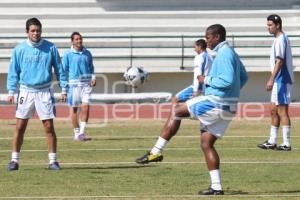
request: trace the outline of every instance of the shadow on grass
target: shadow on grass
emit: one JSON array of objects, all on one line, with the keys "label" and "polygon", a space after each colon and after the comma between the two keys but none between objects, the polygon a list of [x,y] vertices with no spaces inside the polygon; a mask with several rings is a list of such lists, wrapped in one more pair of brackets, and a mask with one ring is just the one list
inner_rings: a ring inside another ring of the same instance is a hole
[{"label": "shadow on grass", "polygon": [[228,189],[224,191],[226,195],[248,195],[249,193],[250,192],[246,192],[241,190],[232,190]]},{"label": "shadow on grass", "polygon": [[125,169],[137,169],[141,168],[156,167],[155,165],[138,165],[140,166],[134,165],[123,165],[121,166],[104,166],[106,167],[100,166],[77,166],[65,167],[67,166],[62,167],[62,170],[92,170],[99,169],[97,170],[112,169],[118,169],[116,170]]}]

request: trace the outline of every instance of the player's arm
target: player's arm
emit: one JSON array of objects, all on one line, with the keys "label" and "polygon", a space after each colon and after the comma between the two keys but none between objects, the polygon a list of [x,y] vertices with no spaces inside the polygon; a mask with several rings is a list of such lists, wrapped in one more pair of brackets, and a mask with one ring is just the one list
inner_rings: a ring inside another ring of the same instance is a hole
[{"label": "player's arm", "polygon": [[283,61],[284,62],[282,58],[278,57],[277,56],[275,66],[268,81],[267,82],[266,89],[267,91],[271,91],[273,88],[273,84],[274,86],[275,79],[277,75],[281,69],[283,65]]},{"label": "player's arm", "polygon": [[19,65],[18,63],[16,50],[14,50],[12,54],[11,60],[10,62],[9,71],[7,77],[7,84],[8,96],[8,100],[7,98],[8,103],[13,104],[14,102],[14,94],[17,88],[17,84],[18,84],[20,78],[20,74],[21,70]]},{"label": "player's arm", "polygon": [[92,78],[91,79],[91,85],[92,87],[96,86],[96,78],[94,70],[93,58],[91,52],[90,54],[90,60],[91,74]]},{"label": "player's arm", "polygon": [[234,58],[232,57],[227,57],[229,58],[224,58],[217,61],[222,67],[222,72],[218,74],[213,74],[206,76],[201,75],[198,79],[200,83],[205,83],[203,84],[208,85],[213,88],[220,89],[226,89],[231,87],[234,83],[235,78],[234,75],[235,75],[234,68]]},{"label": "player's arm", "polygon": [[63,66],[61,60],[58,50],[54,47],[52,50],[53,56],[53,64],[55,73],[60,86],[62,90],[61,95],[61,101],[64,102],[66,101],[67,95],[66,90],[67,92],[67,76]]},{"label": "player's arm", "polygon": [[245,67],[241,61],[240,64],[240,88],[241,88],[245,85],[248,80],[248,75],[246,70]]}]

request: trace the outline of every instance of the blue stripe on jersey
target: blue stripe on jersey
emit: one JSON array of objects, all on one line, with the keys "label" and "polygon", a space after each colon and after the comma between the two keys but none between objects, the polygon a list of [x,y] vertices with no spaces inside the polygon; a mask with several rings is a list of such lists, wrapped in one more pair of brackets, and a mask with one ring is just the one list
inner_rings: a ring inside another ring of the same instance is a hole
[{"label": "blue stripe on jersey", "polygon": [[288,84],[286,83],[292,84],[292,80],[288,70],[288,68],[286,60],[286,55],[287,51],[286,49],[288,45],[288,40],[286,35],[284,35],[285,52],[283,63],[283,64],[280,71],[279,72],[276,76],[275,81],[278,83],[283,83]]}]

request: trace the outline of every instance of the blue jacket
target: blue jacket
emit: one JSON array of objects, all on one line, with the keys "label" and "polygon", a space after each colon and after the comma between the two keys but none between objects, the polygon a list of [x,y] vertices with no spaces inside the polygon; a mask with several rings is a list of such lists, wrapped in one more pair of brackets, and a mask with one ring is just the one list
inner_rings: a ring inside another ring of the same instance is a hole
[{"label": "blue jacket", "polygon": [[240,95],[240,89],[244,86],[248,79],[248,76],[244,66],[239,57],[232,47],[230,47],[228,43],[225,41],[217,45],[214,50],[217,54],[213,61],[211,69],[209,73],[205,78],[204,82],[206,85],[205,92],[205,96],[211,96],[213,100],[218,102],[222,104],[233,104],[237,103]]},{"label": "blue jacket", "polygon": [[13,51],[9,68],[7,79],[7,89],[10,95],[16,92],[18,83],[20,84],[20,88],[31,91],[37,91],[41,89],[51,88],[52,76],[52,67],[53,67],[58,81],[62,90],[65,90],[66,84],[66,78],[61,64],[61,60],[58,52],[54,44],[46,40],[41,39],[41,41],[35,45],[31,44],[29,40],[23,42],[16,46]]},{"label": "blue jacket", "polygon": [[63,57],[62,61],[65,73],[66,73],[67,77],[67,79],[71,85],[73,84],[88,83],[93,79],[95,79],[94,68],[92,54],[85,48],[83,48],[81,52],[74,50],[76,49],[71,48],[70,50],[66,51]]}]

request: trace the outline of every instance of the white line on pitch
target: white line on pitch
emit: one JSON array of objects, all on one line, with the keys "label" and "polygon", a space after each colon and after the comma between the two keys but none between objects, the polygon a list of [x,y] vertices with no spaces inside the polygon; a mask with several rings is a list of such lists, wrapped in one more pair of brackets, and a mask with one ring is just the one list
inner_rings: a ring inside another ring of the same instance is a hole
[{"label": "white line on pitch", "polygon": [[[279,164],[283,165],[290,164],[298,164],[300,163],[300,159],[299,161],[284,161],[280,160],[282,161],[221,161],[221,164]],[[139,165],[134,162],[96,162],[86,163],[88,162],[80,163],[63,163],[62,161],[61,166],[77,166],[96,165],[126,165],[145,166],[143,165]],[[148,165],[162,165],[160,164],[167,165],[169,164],[174,165],[180,165],[185,164],[183,165],[190,164],[205,164],[205,162],[203,161],[194,161],[171,162],[163,161],[165,162],[156,163],[152,163]],[[23,163],[20,165],[25,166],[37,166],[46,165],[46,163]],[[0,164],[3,165],[7,165],[5,164]]]},{"label": "white line on pitch", "polygon": [[[147,196],[143,195],[139,196],[139,195],[118,196],[112,196],[114,195],[110,196],[30,196],[10,197],[0,197],[0,199],[93,199],[98,198],[119,199],[127,198],[148,199],[156,199],[158,198],[162,199],[167,198],[175,198],[179,199],[190,198],[207,198],[207,196],[193,195],[155,195]],[[246,194],[238,195],[240,194],[234,195],[226,195],[223,197],[233,197],[248,198],[253,197],[251,198],[258,197],[300,197],[300,194],[296,193],[297,194],[288,194],[276,193],[274,194]]]},{"label": "white line on pitch", "polygon": [[[60,149],[59,152],[63,152],[86,151],[146,151],[150,149],[148,148],[114,148],[106,148],[108,149],[102,148],[93,148],[89,149]],[[196,151],[200,150],[200,146],[199,148],[187,148],[181,147],[183,148],[166,148],[163,150],[168,151],[182,151],[180,150],[187,151]],[[218,149],[227,150],[258,150],[258,148],[243,148],[235,147],[237,148],[231,147],[218,147]],[[46,152],[49,150],[43,149],[25,149],[21,151],[24,152]],[[0,152],[11,152],[10,148],[6,150],[0,150]],[[297,150],[300,148],[293,148],[293,150]]]},{"label": "white line on pitch", "polygon": [[[92,136],[92,138],[103,139],[137,139],[152,138],[156,138],[159,136]],[[236,135],[230,136],[230,135],[228,136],[224,136],[224,138],[264,138],[269,137],[265,135],[261,136],[242,136]],[[177,135],[179,136],[175,136],[175,138],[199,138],[199,135],[195,136],[183,136]],[[28,139],[45,139],[45,137],[44,136],[26,137],[25,135],[25,140]],[[73,137],[69,136],[59,136],[58,139],[73,139]],[[10,140],[13,138],[11,137],[0,137],[0,140]],[[292,138],[300,138],[300,136],[292,136]]]}]

